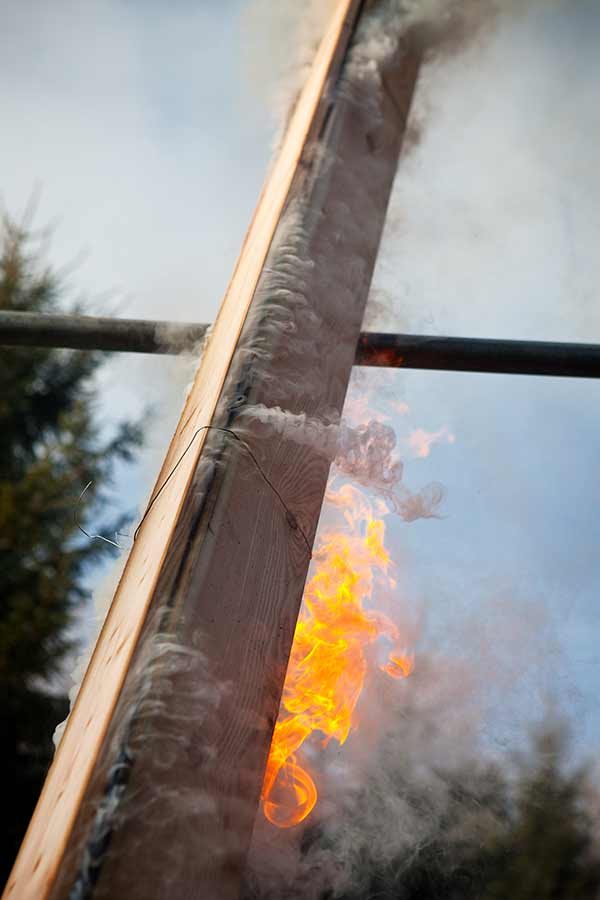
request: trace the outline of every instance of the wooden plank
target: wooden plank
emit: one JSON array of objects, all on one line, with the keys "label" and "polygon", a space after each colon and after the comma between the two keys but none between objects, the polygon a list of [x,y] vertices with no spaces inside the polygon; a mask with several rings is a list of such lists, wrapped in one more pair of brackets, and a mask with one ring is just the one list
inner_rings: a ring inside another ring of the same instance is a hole
[{"label": "wooden plank", "polygon": [[[235,440],[206,440],[219,465],[200,467],[176,527],[170,552],[157,586],[156,610],[164,609],[158,638],[148,633],[145,647],[173,646],[172,673],[164,666],[147,707],[118,737],[118,714],[108,743],[125,748],[135,763],[93,894],[94,899],[153,897],[237,899],[268,752],[330,464],[318,447],[294,440],[285,429],[271,427],[276,406],[320,421],[341,413],[419,62],[419,52],[404,44],[375,68],[356,63],[356,51],[345,69],[317,143],[304,154],[259,283],[214,423],[238,432],[252,450],[253,458]],[[247,415],[239,410],[262,405],[271,410],[270,416]],[[175,659],[184,649],[192,671],[181,671]],[[147,671],[142,650],[136,668]],[[127,720],[127,703],[122,703],[121,721]],[[139,692],[132,677],[130,697]],[[212,694],[216,704],[206,703],[206,692]]]},{"label": "wooden plank", "polygon": [[[97,757],[104,740],[109,723],[161,573],[172,535],[204,444],[205,434],[200,434],[148,515],[132,550],[55,759],[3,896],[40,900],[47,897],[55,879]],[[328,79],[333,78],[359,6],[358,0],[340,0],[290,121],[281,149],[266,183],[205,353],[156,484],[161,485],[200,425],[211,422],[231,360],[302,151],[319,116]]]}]

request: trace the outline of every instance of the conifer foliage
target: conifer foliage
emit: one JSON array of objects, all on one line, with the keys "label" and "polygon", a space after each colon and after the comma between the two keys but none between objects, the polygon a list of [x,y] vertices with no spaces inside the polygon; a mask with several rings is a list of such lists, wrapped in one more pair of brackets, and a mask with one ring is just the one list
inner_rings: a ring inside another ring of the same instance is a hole
[{"label": "conifer foliage", "polygon": [[258,868],[249,872],[242,900],[432,900],[600,900],[600,846],[592,809],[597,808],[598,784],[587,766],[574,767],[564,725],[548,721],[532,732],[530,746],[519,755],[484,763],[474,748],[449,767],[429,769],[417,745],[398,743],[396,759],[388,754],[385,773],[379,766],[359,789],[349,790],[340,808],[305,828],[300,846],[300,859],[282,867],[267,866],[266,878]]},{"label": "conifer foliage", "polygon": [[[66,713],[67,701],[55,688],[67,654],[74,646],[73,617],[88,596],[82,580],[90,567],[112,548],[107,543],[89,540],[78,528],[78,522],[86,529],[112,535],[124,525],[124,517],[103,522],[102,510],[110,507],[110,484],[116,462],[130,462],[141,439],[141,425],[125,422],[111,432],[99,421],[97,389],[94,378],[106,355],[50,349],[0,348],[0,715],[3,726],[0,767],[5,798],[14,797],[16,801],[2,803],[1,878],[6,878],[35,804],[52,754],[51,736],[55,726]],[[0,232],[0,310],[50,312],[65,311],[62,301],[65,284],[45,262],[42,241],[30,230],[5,217]],[[92,482],[81,501],[77,500],[87,483]]]}]

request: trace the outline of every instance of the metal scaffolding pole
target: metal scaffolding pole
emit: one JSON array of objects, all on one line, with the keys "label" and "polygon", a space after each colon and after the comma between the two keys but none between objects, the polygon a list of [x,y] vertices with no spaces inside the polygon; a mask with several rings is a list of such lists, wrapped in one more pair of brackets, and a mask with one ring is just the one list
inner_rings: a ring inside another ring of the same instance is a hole
[{"label": "metal scaffolding pole", "polygon": [[[587,378],[600,378],[600,344],[506,340],[364,332],[360,336],[355,363],[360,366]],[[41,314],[22,312],[0,312],[0,346],[39,346],[88,350],[172,354],[193,350],[205,336],[209,326],[205,324]]]},{"label": "metal scaffolding pole", "polygon": [[163,354],[174,354],[190,349],[204,338],[209,326],[205,324],[112,318],[77,315],[54,315],[25,312],[0,311],[0,345],[45,347],[89,350]]},{"label": "metal scaffolding pole", "polygon": [[584,378],[600,378],[600,344],[507,340],[377,333],[364,333],[360,336],[355,365],[416,369]]}]

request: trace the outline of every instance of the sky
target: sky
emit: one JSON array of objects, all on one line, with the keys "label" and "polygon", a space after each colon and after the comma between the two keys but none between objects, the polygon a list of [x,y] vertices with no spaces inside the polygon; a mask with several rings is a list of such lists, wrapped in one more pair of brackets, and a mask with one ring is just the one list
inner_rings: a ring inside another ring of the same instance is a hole
[{"label": "sky", "polygon": [[[519,339],[600,341],[600,306],[596,303],[600,272],[600,183],[597,176],[597,149],[600,136],[600,56],[600,7],[595,2],[541,3],[502,21],[458,56],[440,59],[423,71],[413,114],[422,138],[401,160],[373,284],[370,326],[383,330]],[[524,728],[553,704],[570,719],[577,745],[585,752],[596,750],[600,736],[596,699],[600,687],[598,514],[600,491],[597,462],[600,385],[594,381],[455,373],[381,372],[363,376],[358,392],[370,386],[372,403],[395,424],[406,458],[406,481],[413,488],[435,479],[448,491],[440,520],[389,524],[392,546],[401,547],[408,603],[420,609],[422,642],[468,660],[493,685],[481,725],[501,743],[517,744]],[[441,441],[420,459],[407,442],[416,427],[434,433],[445,426]],[[408,405],[402,418],[393,414]]]},{"label": "sky", "polygon": [[[215,317],[269,164],[275,122],[261,84],[253,76],[244,45],[243,1],[142,3],[131,0],[94,0],[90,3],[0,0],[0,94],[4,121],[0,152],[0,196],[9,213],[20,216],[34,190],[40,190],[36,225],[54,225],[50,257],[56,266],[75,264],[69,281],[74,296],[83,296],[91,313],[208,322]],[[103,375],[103,415],[110,420],[154,404],[158,411],[140,472],[127,474],[118,491],[136,505],[149,486],[176,421],[185,386],[194,368],[163,359],[122,357],[107,367]]]},{"label": "sky", "polygon": [[[272,111],[278,80],[287,81],[285,50],[299,18],[290,3],[277,6],[276,27],[269,18],[269,1],[177,2],[0,0],[0,94],[3,128],[0,144],[0,192],[5,207],[17,216],[40,185],[38,222],[55,224],[50,258],[59,266],[77,260],[70,278],[73,294],[85,296],[91,312],[209,322],[214,319],[266,173],[277,128]],[[423,71],[413,116],[422,138],[404,157],[396,179],[371,298],[369,326],[391,330],[479,336],[600,341],[600,309],[595,301],[600,272],[600,184],[597,175],[600,8],[593,0],[555,0],[510,18],[455,57],[439,59]],[[599,744],[600,717],[594,710],[600,678],[596,641],[599,618],[597,427],[600,386],[593,382],[467,374],[374,372],[356,378],[349,402],[369,388],[372,406],[397,429],[410,487],[439,480],[447,492],[440,519],[412,523],[388,520],[391,548],[402,567],[403,601],[418,610],[421,646],[438,645],[494,668],[498,684],[482,726],[509,744],[553,695],[572,715],[583,750]],[[118,475],[115,504],[142,506],[175,423],[192,370],[189,361],[120,357],[101,376],[101,414],[107,422],[154,405],[155,413],[139,465]],[[410,437],[419,428],[432,433],[445,426],[441,441],[420,458]],[[278,51],[274,73],[265,64],[270,40]]]}]

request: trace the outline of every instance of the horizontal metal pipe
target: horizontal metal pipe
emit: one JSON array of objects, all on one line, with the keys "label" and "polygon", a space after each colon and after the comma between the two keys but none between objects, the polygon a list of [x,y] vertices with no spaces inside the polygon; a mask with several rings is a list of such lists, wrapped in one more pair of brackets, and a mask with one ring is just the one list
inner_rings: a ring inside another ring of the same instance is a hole
[{"label": "horizontal metal pipe", "polygon": [[[600,345],[575,343],[505,340],[378,333],[361,333],[355,361],[355,365],[396,368],[540,375],[563,377],[600,378]],[[17,346],[40,346],[90,350],[172,354],[192,349],[205,335],[209,326],[203,324],[105,318],[74,315],[48,315],[24,312],[0,312],[0,345]]]},{"label": "horizontal metal pipe", "polygon": [[505,340],[378,333],[364,333],[360,336],[355,365],[416,369],[513,374],[584,378],[600,378],[600,345],[575,343]]},{"label": "horizontal metal pipe", "polygon": [[204,324],[94,317],[79,315],[50,315],[27,312],[0,311],[0,345],[11,346],[29,346],[124,352],[173,354],[192,349],[205,335],[209,326]]}]

